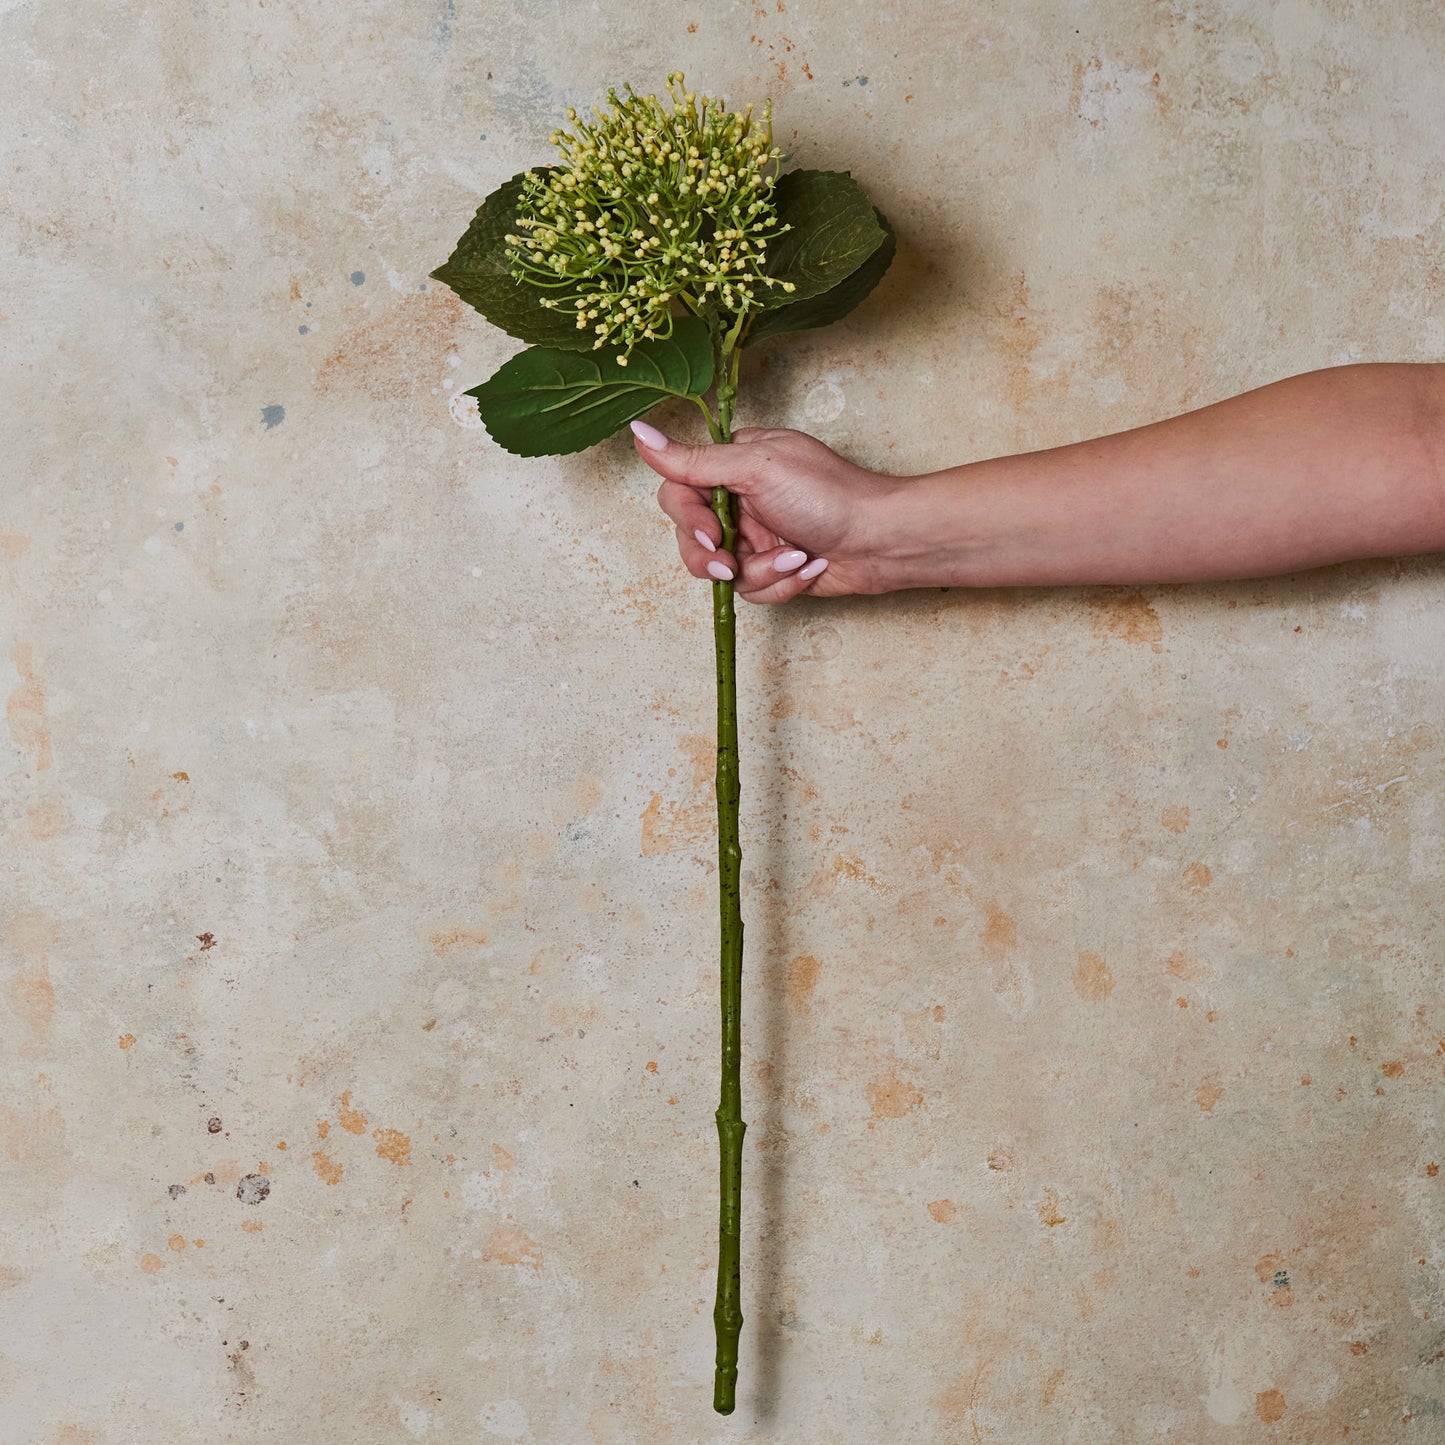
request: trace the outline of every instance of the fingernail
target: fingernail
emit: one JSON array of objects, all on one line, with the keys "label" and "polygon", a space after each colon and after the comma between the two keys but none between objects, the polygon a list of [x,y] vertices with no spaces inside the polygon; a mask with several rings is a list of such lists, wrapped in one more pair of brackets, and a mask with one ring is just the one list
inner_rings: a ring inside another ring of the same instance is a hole
[{"label": "fingernail", "polygon": [[811,579],[821,574],[829,566],[826,558],[816,558],[798,572],[797,576],[802,579]]},{"label": "fingernail", "polygon": [[646,447],[656,450],[665,449],[668,445],[669,439],[658,429],[641,420],[633,420],[630,424],[631,430],[640,442]]},{"label": "fingernail", "polygon": [[704,531],[699,529],[694,531],[694,536],[705,549],[710,552],[716,551],[716,545]]},{"label": "fingernail", "polygon": [[793,571],[800,566],[808,559],[805,552],[795,549],[781,553],[774,559],[773,566],[776,571],[783,572]]},{"label": "fingernail", "polygon": [[707,570],[711,576],[720,581],[733,581],[734,574],[732,570],[724,564],[718,561],[712,561],[707,564]]}]

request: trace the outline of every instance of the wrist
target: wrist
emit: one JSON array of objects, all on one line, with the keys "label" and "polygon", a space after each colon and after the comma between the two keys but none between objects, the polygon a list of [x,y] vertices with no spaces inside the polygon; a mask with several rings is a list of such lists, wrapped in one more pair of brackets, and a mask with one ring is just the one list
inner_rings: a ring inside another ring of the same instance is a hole
[{"label": "wrist", "polygon": [[965,467],[914,476],[884,477],[873,499],[869,554],[873,560],[876,593],[915,588],[975,585],[987,545],[981,520],[964,476]]}]

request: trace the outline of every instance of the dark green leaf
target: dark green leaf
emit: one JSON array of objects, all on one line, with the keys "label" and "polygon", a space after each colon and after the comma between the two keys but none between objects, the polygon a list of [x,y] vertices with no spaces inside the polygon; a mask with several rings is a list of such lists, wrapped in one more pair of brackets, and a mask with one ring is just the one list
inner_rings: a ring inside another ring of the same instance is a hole
[{"label": "dark green leaf", "polygon": [[[543,308],[539,302],[550,293],[545,289],[511,277],[505,253],[505,235],[516,232],[517,206],[526,172],[511,178],[485,199],[449,260],[431,274],[500,329],[523,341],[573,350],[589,349],[593,338],[577,328],[575,314],[567,310]],[[549,168],[537,167],[536,172],[545,173]]]},{"label": "dark green leaf", "polygon": [[869,295],[889,267],[896,251],[894,232],[882,212],[875,209],[873,214],[884,235],[883,241],[854,272],[829,290],[807,299],[760,312],[754,318],[744,339],[744,345],[781,333],[825,326],[844,317]]},{"label": "dark green leaf", "polygon": [[849,173],[799,170],[781,176],[771,192],[779,221],[793,227],[769,244],[768,273],[782,281],[791,281],[796,289],[786,293],[780,285],[763,289],[761,299],[767,307],[790,305],[831,290],[863,264],[883,244],[886,234],[877,221],[871,201]]},{"label": "dark green leaf", "polygon": [[669,396],[686,397],[702,395],[712,383],[713,363],[708,325],[695,316],[675,318],[672,337],[640,342],[633,348],[626,367],[619,365],[615,350],[580,352],[534,347],[508,360],[488,380],[467,393],[476,398],[480,415],[491,436],[505,449],[521,456],[559,455],[579,451],[598,442]]}]

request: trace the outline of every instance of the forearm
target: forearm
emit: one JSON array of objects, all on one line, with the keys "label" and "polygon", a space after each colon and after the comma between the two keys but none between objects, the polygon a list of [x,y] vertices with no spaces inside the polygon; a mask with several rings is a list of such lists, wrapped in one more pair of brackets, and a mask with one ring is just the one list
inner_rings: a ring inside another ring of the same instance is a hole
[{"label": "forearm", "polygon": [[977,462],[915,478],[902,478],[890,491],[879,519],[880,590],[941,585],[978,586],[1195,581],[1275,575],[1350,559],[1445,551],[1445,365],[1380,363],[1333,368],[1300,375],[1163,422],[1050,450]]}]

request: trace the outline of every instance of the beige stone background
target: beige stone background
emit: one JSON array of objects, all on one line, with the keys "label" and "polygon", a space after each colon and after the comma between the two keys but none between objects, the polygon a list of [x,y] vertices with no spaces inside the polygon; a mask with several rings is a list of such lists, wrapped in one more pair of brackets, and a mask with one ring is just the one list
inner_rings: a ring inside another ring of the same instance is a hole
[{"label": "beige stone background", "polygon": [[805,427],[863,463],[907,473],[1125,428],[1332,362],[1444,359],[1445,20],[1431,3],[820,3],[168,3],[0,4],[4,164],[0,570],[5,948],[0,978],[0,1439],[10,1442],[936,1442],[1066,1445],[1445,1440],[1445,1023],[1439,985],[1445,863],[1445,570],[1438,559],[1363,564],[1233,586],[927,593],[743,612],[742,658],[747,920],[745,1326],[739,1412],[724,1422],[710,1408],[717,1030],[708,593],[681,570],[652,483],[623,438],[570,459],[521,463],[498,451],[458,399],[515,348],[428,277],[492,186],[542,157],[561,107],[682,67],[697,89],[774,102],[793,163],[852,169],[898,227],[901,256],[877,296],[848,323],[758,349],[740,421]]}]

